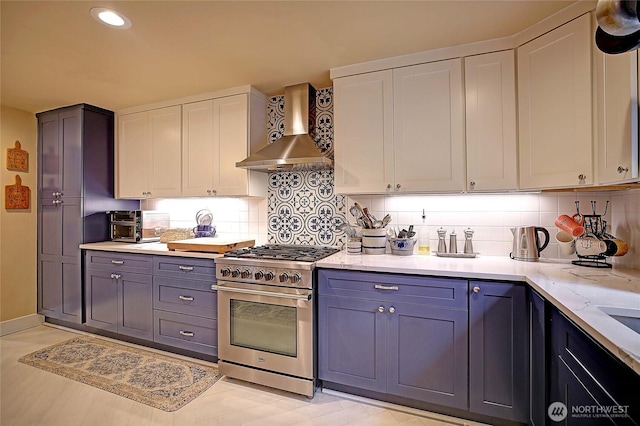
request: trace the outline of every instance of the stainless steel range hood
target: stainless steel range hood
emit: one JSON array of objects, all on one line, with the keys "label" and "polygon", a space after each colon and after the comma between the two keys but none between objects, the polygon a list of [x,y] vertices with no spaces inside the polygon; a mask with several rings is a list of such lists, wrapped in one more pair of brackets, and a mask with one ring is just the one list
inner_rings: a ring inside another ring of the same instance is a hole
[{"label": "stainless steel range hood", "polygon": [[308,82],[296,85],[285,87],[284,120],[284,136],[254,153],[244,160],[236,163],[236,167],[262,171],[301,170],[311,170],[329,168],[333,167],[333,160],[322,154],[309,134],[309,129],[315,122],[315,97],[316,91]]}]

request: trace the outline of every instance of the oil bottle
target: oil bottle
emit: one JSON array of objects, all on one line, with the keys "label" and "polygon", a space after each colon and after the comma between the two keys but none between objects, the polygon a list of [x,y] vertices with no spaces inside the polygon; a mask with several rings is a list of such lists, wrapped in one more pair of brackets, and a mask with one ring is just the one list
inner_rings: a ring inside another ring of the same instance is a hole
[{"label": "oil bottle", "polygon": [[426,218],[425,209],[423,209],[422,218],[422,224],[419,226],[417,236],[418,234],[418,254],[423,255],[430,255],[430,237],[428,228],[426,224]]}]

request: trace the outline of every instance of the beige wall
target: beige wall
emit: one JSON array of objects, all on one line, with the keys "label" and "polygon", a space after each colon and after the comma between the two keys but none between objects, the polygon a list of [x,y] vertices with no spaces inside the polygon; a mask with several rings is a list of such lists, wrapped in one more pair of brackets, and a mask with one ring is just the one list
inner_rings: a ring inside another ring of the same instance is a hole
[{"label": "beige wall", "polygon": [[[2,191],[2,206],[0,212],[0,322],[36,313],[36,253],[37,223],[36,219],[37,155],[36,147],[37,135],[37,121],[33,114],[2,106],[0,118],[2,166],[0,176]],[[6,210],[4,202],[4,186],[14,184],[16,173],[21,177],[23,186],[27,186],[31,189],[30,210]],[[20,141],[22,149],[29,153],[29,172],[8,171],[6,167],[7,148],[13,148],[16,140]]]}]

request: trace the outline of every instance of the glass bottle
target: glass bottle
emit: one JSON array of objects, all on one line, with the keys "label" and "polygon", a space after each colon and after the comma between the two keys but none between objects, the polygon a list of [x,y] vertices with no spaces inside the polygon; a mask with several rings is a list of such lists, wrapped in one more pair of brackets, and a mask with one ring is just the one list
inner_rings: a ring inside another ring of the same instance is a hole
[{"label": "glass bottle", "polygon": [[418,254],[423,255],[430,255],[430,237],[428,228],[426,224],[426,216],[425,211],[423,208],[422,219],[422,223],[418,230]]}]

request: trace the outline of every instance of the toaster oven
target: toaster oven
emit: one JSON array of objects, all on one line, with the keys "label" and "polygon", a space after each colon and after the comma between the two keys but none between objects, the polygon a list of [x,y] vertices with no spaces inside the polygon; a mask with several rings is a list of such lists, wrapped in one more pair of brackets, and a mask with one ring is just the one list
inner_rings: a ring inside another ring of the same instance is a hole
[{"label": "toaster oven", "polygon": [[159,241],[162,229],[169,228],[170,222],[169,213],[156,211],[130,210],[128,211],[108,211],[106,212],[109,217],[110,231],[110,237],[112,241],[138,243]]}]

